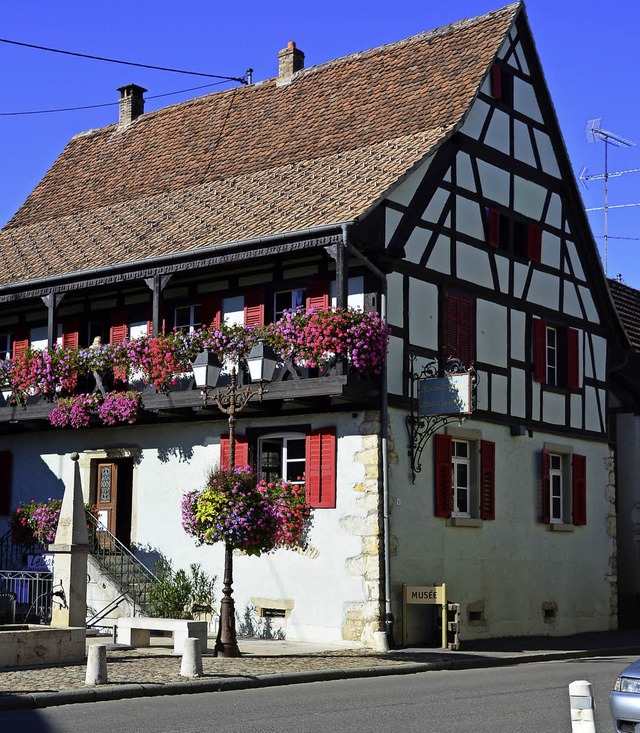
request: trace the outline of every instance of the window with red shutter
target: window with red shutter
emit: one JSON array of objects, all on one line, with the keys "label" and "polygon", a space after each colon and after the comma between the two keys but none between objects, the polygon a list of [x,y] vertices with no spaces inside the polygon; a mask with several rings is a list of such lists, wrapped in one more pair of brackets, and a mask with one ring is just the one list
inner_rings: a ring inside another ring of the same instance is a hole
[{"label": "window with red shutter", "polygon": [[19,328],[15,331],[12,349],[12,359],[23,354],[28,350],[30,342],[29,339],[29,332],[27,328]]},{"label": "window with red shutter", "polygon": [[497,249],[500,245],[500,226],[501,218],[499,213],[495,208],[490,208],[488,212],[488,244]]},{"label": "window with red shutter", "polygon": [[305,489],[307,504],[314,508],[336,508],[336,452],[337,447],[335,427],[328,427],[311,431],[306,438],[306,456]]},{"label": "window with red shutter", "polygon": [[[249,443],[247,435],[235,435],[235,445],[234,468],[241,468],[249,465]],[[220,443],[220,468],[227,469],[229,465],[230,442],[228,434],[221,436]]]},{"label": "window with red shutter", "polygon": [[481,443],[481,470],[480,493],[480,519],[492,520],[495,519],[495,442],[484,440]]},{"label": "window with red shutter", "polygon": [[327,309],[329,306],[329,284],[326,279],[312,281],[307,288],[306,301],[306,311],[312,308],[321,309]]},{"label": "window with red shutter", "polygon": [[533,375],[535,380],[542,383],[546,383],[547,377],[546,333],[546,322],[540,319],[533,319],[533,350],[534,354],[533,363]]},{"label": "window with red shutter", "polygon": [[[111,319],[110,335],[109,339],[111,344],[120,343],[126,341],[128,336],[128,328],[127,321],[128,315],[126,311],[119,311],[112,314]],[[128,376],[126,367],[115,367],[113,370],[114,379],[118,382],[126,382]]]},{"label": "window with red shutter", "polygon": [[450,436],[442,434],[436,434],[434,446],[435,464],[435,516],[446,518],[451,517],[452,509],[452,439]]},{"label": "window with red shutter", "polygon": [[539,225],[529,223],[527,230],[527,257],[531,262],[540,263],[541,261],[541,250],[542,230]]},{"label": "window with red shutter", "polygon": [[551,488],[550,465],[550,454],[548,450],[544,449],[541,454],[541,475],[542,479],[541,486],[541,515],[542,523],[549,524],[551,520],[550,511],[550,496]]},{"label": "window with red shutter", "polygon": [[11,451],[5,450],[0,451],[0,515],[8,515],[11,510],[11,491],[12,479],[13,455]]},{"label": "window with red shutter", "polygon": [[473,360],[473,304],[471,300],[450,294],[446,294],[445,299],[445,349],[447,358],[451,357],[458,358],[465,365],[470,365]]},{"label": "window with red shutter", "polygon": [[261,290],[251,291],[245,294],[244,301],[244,321],[246,326],[260,326],[264,325],[264,290],[260,289]]},{"label": "window with red shutter", "polygon": [[62,325],[62,329],[61,344],[63,348],[76,349],[79,347],[79,323],[78,319],[70,319],[64,321]]},{"label": "window with red shutter", "polygon": [[586,457],[582,455],[573,454],[572,461],[572,480],[573,524],[577,526],[586,525],[587,521],[586,514]]},{"label": "window with red shutter", "polygon": [[570,389],[579,389],[580,385],[579,374],[579,338],[577,329],[568,328],[566,334],[566,386]]},{"label": "window with red shutter", "polygon": [[204,326],[218,328],[221,323],[221,300],[219,296],[210,296],[202,300],[202,321]]}]

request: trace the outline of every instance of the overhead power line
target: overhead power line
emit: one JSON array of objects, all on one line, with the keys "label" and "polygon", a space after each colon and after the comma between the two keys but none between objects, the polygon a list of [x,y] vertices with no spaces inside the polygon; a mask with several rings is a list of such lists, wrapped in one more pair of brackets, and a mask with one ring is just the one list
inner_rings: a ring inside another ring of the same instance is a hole
[{"label": "overhead power line", "polygon": [[[64,112],[79,111],[100,108],[115,106],[119,105],[118,101],[115,102],[103,103],[91,105],[62,108],[48,109],[27,111],[15,112],[0,112],[0,116],[24,116]],[[161,94],[146,96],[145,101],[171,96],[213,87],[225,83],[225,80],[213,83]]]},{"label": "overhead power line", "polygon": [[118,60],[110,58],[58,49],[7,39],[0,38],[0,42],[23,47],[54,53],[100,61],[148,69],[182,74],[206,77],[238,82],[243,84],[247,84],[247,78],[225,76],[171,68]]}]

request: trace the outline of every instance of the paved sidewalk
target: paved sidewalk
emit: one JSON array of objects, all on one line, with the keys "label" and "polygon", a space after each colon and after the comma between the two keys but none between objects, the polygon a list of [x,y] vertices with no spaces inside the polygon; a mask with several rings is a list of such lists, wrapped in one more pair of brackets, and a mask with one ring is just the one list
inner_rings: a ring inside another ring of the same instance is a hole
[{"label": "paved sidewalk", "polygon": [[[180,676],[181,656],[173,654],[171,638],[152,637],[152,646],[145,649],[108,649],[107,654],[108,685],[85,686],[86,664],[73,664],[0,670],[0,711],[112,699],[250,688],[354,677],[408,674],[439,669],[481,668],[546,660],[591,656],[640,655],[640,630],[582,634],[569,637],[534,637],[468,642],[461,651],[413,648],[377,653],[368,649],[292,642],[239,639],[242,656],[236,659],[215,658],[211,653],[203,655],[203,677],[189,680]],[[111,638],[90,638],[87,643],[110,644]]]}]

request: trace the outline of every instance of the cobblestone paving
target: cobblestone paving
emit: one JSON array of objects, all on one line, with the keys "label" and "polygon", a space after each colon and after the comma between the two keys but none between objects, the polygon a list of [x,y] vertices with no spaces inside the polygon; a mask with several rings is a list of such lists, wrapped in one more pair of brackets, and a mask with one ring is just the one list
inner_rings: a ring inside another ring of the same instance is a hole
[{"label": "cobblestone paving", "polygon": [[[312,671],[407,664],[416,660],[405,655],[381,654],[360,649],[346,650],[279,656],[250,654],[236,659],[217,658],[207,654],[203,655],[203,679],[256,676],[278,673],[307,672]],[[171,683],[186,680],[180,675],[181,657],[172,653],[167,649],[152,648],[148,650],[107,650],[107,671],[109,684]],[[0,670],[0,694],[21,694],[37,692],[54,692],[81,688],[85,686],[86,664],[68,664],[43,667],[30,667]]]}]

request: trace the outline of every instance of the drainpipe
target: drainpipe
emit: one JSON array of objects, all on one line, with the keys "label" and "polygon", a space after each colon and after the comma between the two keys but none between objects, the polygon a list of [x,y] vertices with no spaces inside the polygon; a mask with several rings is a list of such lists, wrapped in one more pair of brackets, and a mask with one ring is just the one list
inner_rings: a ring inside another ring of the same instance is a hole
[{"label": "drainpipe", "polygon": [[[390,520],[389,470],[388,461],[388,394],[387,371],[387,359],[386,354],[383,364],[381,380],[382,384],[381,391],[380,418],[381,423],[380,436],[380,450],[382,458],[382,487],[383,509],[383,552],[385,611],[384,618],[385,630],[389,646],[393,647],[393,638],[394,618],[391,603],[391,581]],[[381,315],[386,323],[387,317],[387,276],[358,250],[344,240],[344,235],[343,240],[348,251],[375,275],[379,278],[381,285],[381,300],[380,307]]]}]

